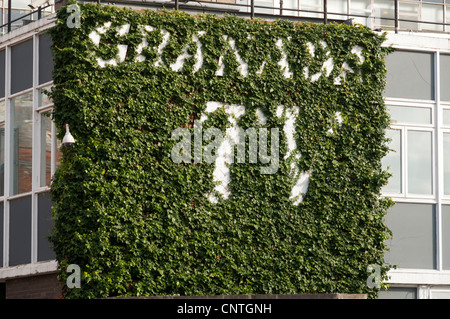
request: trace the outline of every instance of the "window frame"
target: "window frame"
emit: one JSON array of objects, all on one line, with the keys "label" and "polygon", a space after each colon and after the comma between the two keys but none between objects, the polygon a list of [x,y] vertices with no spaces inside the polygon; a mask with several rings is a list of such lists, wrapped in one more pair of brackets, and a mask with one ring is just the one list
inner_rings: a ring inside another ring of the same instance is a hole
[{"label": "window frame", "polygon": [[[401,121],[391,122],[389,128],[393,130],[400,130],[400,136],[401,180],[401,193],[395,193],[383,192],[383,195],[390,197],[397,201],[411,200],[416,201],[426,200],[429,203],[435,202],[436,196],[436,168],[434,164],[436,156],[436,140],[435,123],[436,103],[428,101],[393,98],[385,98],[385,103],[387,110],[389,106],[404,107],[410,107],[428,109],[431,111],[431,124],[422,124],[402,122]],[[409,192],[408,181],[408,161],[407,157],[408,153],[408,131],[422,131],[431,132],[432,140],[431,149],[432,177],[431,186],[432,190],[431,194],[415,194]]]},{"label": "window frame", "polygon": [[[0,269],[7,269],[12,266],[9,265],[10,242],[9,238],[10,234],[9,230],[11,214],[16,213],[10,210],[10,203],[14,200],[31,196],[31,242],[30,263],[25,265],[40,263],[43,261],[38,261],[38,198],[40,194],[50,191],[50,185],[40,186],[40,167],[41,163],[40,152],[40,141],[41,117],[44,112],[51,111],[54,107],[53,102],[39,106],[40,92],[42,88],[53,84],[53,80],[45,83],[39,84],[39,40],[41,35],[46,32],[47,28],[53,26],[51,25],[42,28],[37,32],[33,31],[0,44],[0,50],[5,50],[5,97],[0,99],[5,101],[5,168],[4,195],[0,196],[0,200],[3,204],[3,231],[3,263],[0,267]],[[8,132],[12,129],[11,116],[11,100],[21,95],[32,93],[32,163],[31,167],[32,173],[31,191],[12,195],[10,182],[11,174],[11,132]],[[32,41],[33,59],[33,76],[32,87],[13,94],[11,94],[11,47],[30,40]],[[51,137],[52,141],[51,158],[51,178],[56,170],[56,130],[54,122],[52,121]]]}]

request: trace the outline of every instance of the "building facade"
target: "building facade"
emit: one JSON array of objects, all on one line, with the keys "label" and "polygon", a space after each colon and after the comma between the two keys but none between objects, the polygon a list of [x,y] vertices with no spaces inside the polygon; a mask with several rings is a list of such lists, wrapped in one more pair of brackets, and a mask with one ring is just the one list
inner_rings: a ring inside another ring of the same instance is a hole
[{"label": "building facade", "polygon": [[[386,223],[393,233],[385,260],[398,268],[390,271],[389,290],[380,292],[379,298],[404,298],[421,299],[450,298],[450,38],[449,31],[450,12],[445,2],[401,1],[394,7],[394,1],[360,0],[328,1],[327,18],[349,23],[349,19],[372,27],[377,32],[381,26],[388,34],[385,45],[391,45],[397,50],[386,59],[388,72],[385,100],[392,119],[391,127],[386,133],[392,140],[390,146],[392,150],[382,163],[393,175],[383,190],[383,196],[390,196],[396,203],[386,216]],[[53,13],[0,36],[0,289],[0,296],[8,298],[56,298],[60,295],[56,277],[57,265],[54,254],[47,239],[52,227],[50,189],[51,178],[58,166],[60,155],[60,143],[56,137],[56,130],[50,116],[53,105],[44,92],[52,86],[51,38],[44,32],[55,24]],[[284,16],[288,19],[324,19],[322,0],[268,1],[255,1],[254,15],[273,18]],[[196,4],[183,9],[197,13],[209,6],[210,11],[230,10],[247,16],[250,12],[249,1],[202,1],[200,10]],[[131,1],[121,4],[129,7]]]}]

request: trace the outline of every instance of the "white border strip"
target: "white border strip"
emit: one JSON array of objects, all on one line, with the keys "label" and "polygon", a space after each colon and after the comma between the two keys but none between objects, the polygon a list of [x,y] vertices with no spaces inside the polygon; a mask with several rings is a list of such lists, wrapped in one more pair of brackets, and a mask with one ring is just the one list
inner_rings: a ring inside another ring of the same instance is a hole
[{"label": "white border strip", "polygon": [[47,273],[56,272],[58,269],[58,264],[56,260],[51,260],[53,261],[49,261],[27,264],[21,265],[8,267],[0,269],[0,280],[9,279],[20,277],[36,275]]},{"label": "white border strip", "polygon": [[450,285],[450,271],[436,270],[412,269],[393,269],[388,272],[388,276],[390,277],[386,282],[390,284],[415,285]]}]

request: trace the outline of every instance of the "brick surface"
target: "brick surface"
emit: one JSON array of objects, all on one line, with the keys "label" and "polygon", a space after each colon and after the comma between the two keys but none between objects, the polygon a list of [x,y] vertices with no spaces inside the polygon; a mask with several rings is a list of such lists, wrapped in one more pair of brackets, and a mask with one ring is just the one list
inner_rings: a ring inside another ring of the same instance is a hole
[{"label": "brick surface", "polygon": [[53,274],[48,274],[25,277],[6,280],[6,299],[57,299],[61,298],[61,290],[60,285],[57,279],[57,273],[51,273]]}]

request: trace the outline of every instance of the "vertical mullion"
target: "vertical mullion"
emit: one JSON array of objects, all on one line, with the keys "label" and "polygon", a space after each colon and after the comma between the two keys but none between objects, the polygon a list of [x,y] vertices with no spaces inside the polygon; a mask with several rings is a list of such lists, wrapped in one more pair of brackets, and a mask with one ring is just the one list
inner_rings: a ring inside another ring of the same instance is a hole
[{"label": "vertical mullion", "polygon": [[404,197],[408,197],[408,177],[407,179],[408,168],[407,161],[408,163],[407,152],[407,140],[406,138],[407,134],[407,130],[404,126],[401,130],[401,161],[402,165],[401,169],[402,175],[402,193]]},{"label": "vertical mullion", "polygon": [[5,133],[4,174],[4,247],[3,254],[4,267],[8,267],[9,263],[9,251],[10,217],[9,202],[7,199],[10,194],[10,170],[11,160],[10,156],[11,152],[10,150],[11,144],[11,109],[9,95],[10,95],[11,63],[11,47],[6,45],[5,52]]},{"label": "vertical mullion", "polygon": [[38,144],[40,139],[38,138],[40,135],[40,123],[38,114],[36,111],[37,107],[38,93],[36,89],[35,89],[38,84],[38,65],[37,61],[39,61],[38,39],[38,35],[33,35],[33,95],[32,118],[33,127],[32,128],[32,194],[31,218],[32,222],[31,229],[31,263],[37,262],[37,245],[38,247],[37,230],[37,196],[35,191],[39,186],[40,171],[39,168],[39,159],[40,157]]},{"label": "vertical mullion", "polygon": [[56,156],[57,146],[56,127],[54,121],[51,121],[51,172],[50,176],[51,176],[50,182],[51,184],[51,180],[56,170]]}]

